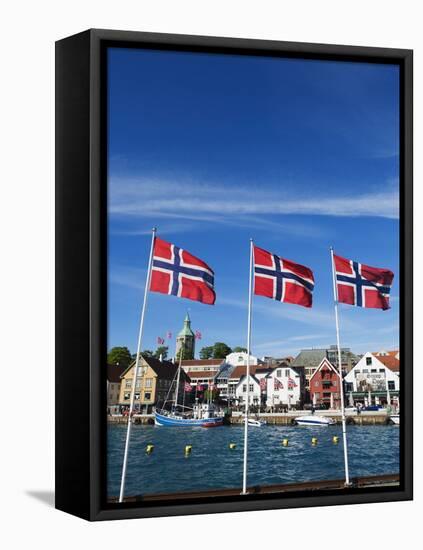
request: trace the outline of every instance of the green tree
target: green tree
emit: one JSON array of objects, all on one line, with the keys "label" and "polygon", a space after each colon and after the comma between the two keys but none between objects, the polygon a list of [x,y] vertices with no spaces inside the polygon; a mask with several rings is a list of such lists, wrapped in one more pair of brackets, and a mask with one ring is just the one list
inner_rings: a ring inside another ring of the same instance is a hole
[{"label": "green tree", "polygon": [[232,352],[231,348],[224,343],[222,342],[216,342],[213,347],[213,358],[216,359],[222,359]]},{"label": "green tree", "polygon": [[200,359],[207,360],[205,359],[209,359],[213,357],[213,346],[209,346],[207,347],[203,347],[200,351],[199,356],[200,354]]},{"label": "green tree", "polygon": [[234,348],[233,349],[232,351],[236,353],[240,353],[245,352],[245,353],[247,352],[247,348],[238,346]]},{"label": "green tree", "polygon": [[124,367],[124,368],[128,367],[132,360],[131,353],[127,347],[114,347],[109,350],[107,357],[107,363],[114,365],[120,364],[119,365]]},{"label": "green tree", "polygon": [[218,399],[219,395],[219,390],[216,388],[212,389],[206,389],[204,392],[203,397],[203,401],[207,402],[209,400],[213,402]]},{"label": "green tree", "polygon": [[[153,352],[150,350],[143,350],[141,353],[142,356],[145,357],[153,357]],[[136,359],[136,356],[135,357]]]},{"label": "green tree", "polygon": [[164,360],[167,358],[168,354],[168,346],[158,346],[153,356],[159,360],[161,355],[163,360]]}]

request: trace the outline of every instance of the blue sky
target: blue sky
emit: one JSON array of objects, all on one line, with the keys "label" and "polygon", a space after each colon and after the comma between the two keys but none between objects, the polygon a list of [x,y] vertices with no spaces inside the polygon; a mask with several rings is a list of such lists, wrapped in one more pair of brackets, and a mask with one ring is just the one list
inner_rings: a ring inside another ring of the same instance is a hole
[{"label": "blue sky", "polygon": [[[110,48],[109,54],[109,346],[124,345],[135,351],[152,226],[157,226],[159,235],[205,260],[215,271],[217,305],[211,306],[150,292],[143,349],[155,349],[157,337],[179,332],[185,313],[189,309],[193,327],[204,335],[197,348],[222,340],[231,346],[246,346],[249,245],[250,236],[261,247],[313,269],[315,277],[314,303],[312,310],[254,296],[252,350],[257,356],[294,354],[304,347],[320,347],[335,343],[335,333],[329,248],[332,244],[338,254],[371,265],[393,269],[395,276],[389,312],[340,305],[341,343],[357,352],[397,348],[399,339],[399,156],[399,75],[397,66],[325,61],[284,59]],[[172,355],[175,341],[169,342]]]}]

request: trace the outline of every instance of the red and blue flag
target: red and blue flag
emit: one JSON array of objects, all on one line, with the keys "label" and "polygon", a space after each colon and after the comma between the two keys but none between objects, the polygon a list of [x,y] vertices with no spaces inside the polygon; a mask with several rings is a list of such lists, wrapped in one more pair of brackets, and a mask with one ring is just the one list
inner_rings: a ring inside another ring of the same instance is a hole
[{"label": "red and blue flag", "polygon": [[377,308],[385,310],[390,308],[389,301],[389,297],[394,275],[394,273],[388,269],[372,267],[352,260],[349,260],[334,254],[338,302],[360,307],[369,308]]},{"label": "red and blue flag", "polygon": [[314,278],[312,270],[304,266],[282,258],[258,247],[254,245],[254,294],[264,296],[282,302],[286,302],[307,307],[312,307],[312,295],[314,287]]},{"label": "red and blue flag", "polygon": [[185,250],[156,237],[154,244],[154,248],[150,290],[152,291],[202,302],[206,304],[214,305],[216,296],[214,290],[214,271],[204,262]]}]

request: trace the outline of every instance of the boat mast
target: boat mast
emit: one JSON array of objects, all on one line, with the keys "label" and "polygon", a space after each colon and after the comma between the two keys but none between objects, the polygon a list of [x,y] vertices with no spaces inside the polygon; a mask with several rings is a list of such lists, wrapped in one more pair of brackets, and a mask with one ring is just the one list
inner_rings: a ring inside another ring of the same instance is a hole
[{"label": "boat mast", "polygon": [[178,404],[179,385],[180,383],[180,374],[182,362],[184,348],[185,348],[186,339],[186,335],[184,335],[183,345],[182,346],[180,350],[179,364],[177,374],[176,392],[175,395],[175,406],[174,404],[175,411]]}]

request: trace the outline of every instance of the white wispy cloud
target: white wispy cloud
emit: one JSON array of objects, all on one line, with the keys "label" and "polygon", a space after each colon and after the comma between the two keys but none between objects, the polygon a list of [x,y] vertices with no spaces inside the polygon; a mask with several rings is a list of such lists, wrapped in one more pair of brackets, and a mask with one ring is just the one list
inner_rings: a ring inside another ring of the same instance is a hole
[{"label": "white wispy cloud", "polygon": [[[116,216],[129,216],[158,217],[227,223],[229,218],[234,223],[247,222],[250,227],[253,221],[263,224],[263,215],[315,215],[349,217],[360,217],[364,216],[397,219],[399,215],[398,208],[399,201],[398,192],[395,186],[389,185],[379,191],[362,194],[341,194],[337,196],[320,193],[318,189],[312,194],[302,192],[296,188],[295,195],[288,189],[293,189],[293,184],[283,184],[277,192],[262,185],[256,185],[229,187],[191,182],[178,182],[148,179],[143,180],[111,178],[109,212]],[[275,223],[265,219],[264,223]]]}]

